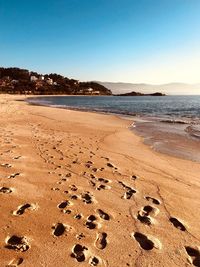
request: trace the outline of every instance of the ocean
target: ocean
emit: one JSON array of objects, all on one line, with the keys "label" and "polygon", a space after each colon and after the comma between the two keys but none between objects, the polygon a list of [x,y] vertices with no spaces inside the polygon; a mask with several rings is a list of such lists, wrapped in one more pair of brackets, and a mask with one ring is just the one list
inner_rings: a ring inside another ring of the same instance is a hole
[{"label": "ocean", "polygon": [[32,104],[71,109],[89,111],[108,113],[113,113],[133,121],[131,129],[144,138],[144,142],[149,145],[155,150],[161,152],[185,159],[189,159],[195,161],[200,162],[200,95],[196,96],[163,96],[161,97],[145,96],[122,97],[118,96],[51,96],[28,98],[28,102]]}]

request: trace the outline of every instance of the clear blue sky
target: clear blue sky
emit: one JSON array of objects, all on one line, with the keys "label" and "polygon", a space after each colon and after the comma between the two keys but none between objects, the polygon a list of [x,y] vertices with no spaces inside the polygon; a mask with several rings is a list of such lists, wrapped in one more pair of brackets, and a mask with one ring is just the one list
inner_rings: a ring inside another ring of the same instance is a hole
[{"label": "clear blue sky", "polygon": [[0,66],[14,66],[23,67],[43,73],[57,72],[69,77],[73,77],[82,80],[120,81],[129,82],[146,82],[153,83],[176,82],[186,82],[193,83],[200,82],[200,0],[47,0],[0,0]]}]

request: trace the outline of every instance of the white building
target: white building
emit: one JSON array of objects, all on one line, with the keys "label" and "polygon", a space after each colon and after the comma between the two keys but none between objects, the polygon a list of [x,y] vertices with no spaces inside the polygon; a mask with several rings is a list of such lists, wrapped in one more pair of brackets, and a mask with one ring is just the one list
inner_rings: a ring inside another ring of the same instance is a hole
[{"label": "white building", "polygon": [[87,91],[91,93],[93,92],[93,89],[92,88],[88,88]]},{"label": "white building", "polygon": [[40,75],[39,78],[39,80],[43,81],[44,80],[44,76],[42,75]]},{"label": "white building", "polygon": [[96,95],[100,95],[100,91],[93,91],[93,94]]},{"label": "white building", "polygon": [[30,79],[31,82],[35,82],[39,79],[35,76],[31,76]]},{"label": "white building", "polygon": [[48,83],[46,84],[53,85],[53,79],[48,78],[46,81]]}]

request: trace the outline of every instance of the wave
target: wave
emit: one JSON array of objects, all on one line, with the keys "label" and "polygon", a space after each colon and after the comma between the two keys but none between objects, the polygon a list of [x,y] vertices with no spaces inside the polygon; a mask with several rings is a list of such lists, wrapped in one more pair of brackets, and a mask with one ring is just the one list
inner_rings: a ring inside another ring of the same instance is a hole
[{"label": "wave", "polygon": [[189,135],[194,137],[200,139],[200,125],[191,125],[189,126],[184,130],[189,134]]},{"label": "wave", "polygon": [[161,120],[159,121],[165,123],[178,124],[189,124],[192,122],[181,120],[171,119],[167,119],[165,120]]}]

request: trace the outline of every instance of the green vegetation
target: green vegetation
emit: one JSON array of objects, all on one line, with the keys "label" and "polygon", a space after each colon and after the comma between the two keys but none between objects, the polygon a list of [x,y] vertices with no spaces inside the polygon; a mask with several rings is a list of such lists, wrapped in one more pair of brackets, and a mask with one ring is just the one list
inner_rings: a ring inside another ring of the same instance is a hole
[{"label": "green vegetation", "polygon": [[72,79],[67,78],[55,73],[47,74],[43,75],[25,69],[15,68],[6,68],[0,67],[0,93],[17,94],[23,94],[46,95],[56,95],[60,94],[79,95],[112,95],[111,91],[102,85],[95,82],[79,82],[78,80]]}]

